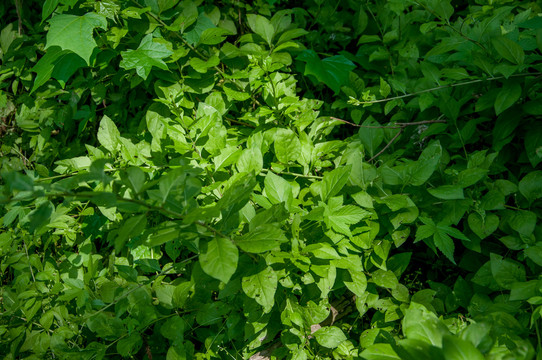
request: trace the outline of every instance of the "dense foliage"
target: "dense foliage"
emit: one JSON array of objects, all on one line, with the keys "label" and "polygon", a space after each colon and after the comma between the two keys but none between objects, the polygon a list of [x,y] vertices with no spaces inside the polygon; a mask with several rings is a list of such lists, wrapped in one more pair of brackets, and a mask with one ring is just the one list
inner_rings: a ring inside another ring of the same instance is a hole
[{"label": "dense foliage", "polygon": [[274,359],[458,359],[541,359],[542,265],[542,82],[542,10],[539,1],[487,0],[456,1],[436,0],[297,0],[215,1],[193,0],[49,0],[0,2],[0,275],[0,353],[7,359],[95,359],[129,357],[140,359],[247,359],[256,354]]}]

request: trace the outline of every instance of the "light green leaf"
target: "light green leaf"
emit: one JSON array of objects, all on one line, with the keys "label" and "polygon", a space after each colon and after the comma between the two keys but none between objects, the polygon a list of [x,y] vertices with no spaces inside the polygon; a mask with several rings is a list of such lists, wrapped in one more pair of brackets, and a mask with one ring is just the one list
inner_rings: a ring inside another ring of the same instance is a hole
[{"label": "light green leaf", "polygon": [[422,305],[412,302],[409,308],[408,308],[402,321],[403,334],[409,339],[415,339],[430,343],[435,346],[440,347],[442,346],[442,339],[444,335],[449,335],[450,333],[446,325],[433,313],[428,310]]},{"label": "light green leaf", "polygon": [[463,188],[459,186],[455,185],[444,185],[436,188],[428,189],[428,192],[435,197],[441,199],[447,200],[464,199]]},{"label": "light green leaf", "polygon": [[326,327],[322,327],[317,331],[313,335],[318,343],[322,346],[333,349],[338,347],[340,343],[341,343],[347,339],[342,330],[337,327],[333,326]]},{"label": "light green leaf", "polygon": [[261,36],[267,43],[270,47],[272,45],[272,41],[275,31],[273,26],[268,19],[260,15],[248,14],[247,17],[248,24],[252,31],[257,34]]},{"label": "light green leaf", "polygon": [[275,297],[275,293],[278,283],[278,277],[271,267],[266,267],[265,269],[253,275],[242,278],[242,288],[245,294],[256,301],[258,304],[262,305],[264,309],[264,313],[268,313],[273,308]]},{"label": "light green leaf", "polygon": [[165,45],[157,42],[154,43],[152,34],[147,34],[142,40],[139,46],[136,50],[132,50],[122,51],[121,54],[123,59],[120,63],[120,67],[126,69],[126,70],[135,69],[137,74],[144,79],[146,80],[153,66],[164,70],[168,70],[167,64],[162,60],[173,54]]},{"label": "light green leaf", "polygon": [[315,244],[311,244],[307,246],[303,249],[305,253],[310,253],[317,258],[326,260],[341,259],[341,257],[334,248],[330,245],[326,243],[317,243]]},{"label": "light green leaf", "polygon": [[114,154],[116,153],[120,144],[120,133],[115,124],[107,115],[105,115],[100,122],[100,124],[97,135],[97,138],[101,145]]},{"label": "light green leaf", "polygon": [[499,37],[501,38],[492,39],[492,43],[495,48],[499,54],[505,59],[515,64],[519,65],[523,64],[525,56],[524,51],[520,45],[514,41],[506,37]]},{"label": "light green leaf", "polygon": [[245,173],[253,172],[258,175],[262,169],[263,165],[263,157],[260,148],[248,148],[244,149],[239,158],[236,165],[239,172],[247,172]]},{"label": "light green leaf", "polygon": [[393,349],[391,345],[387,343],[377,343],[371,345],[361,352],[362,359],[371,360],[402,360],[396,353]]},{"label": "light green leaf", "polygon": [[281,128],[276,131],[274,138],[274,144],[275,154],[277,158],[281,163],[286,164],[291,161],[297,161],[301,155],[301,145],[300,141],[298,137],[292,130],[288,129]]},{"label": "light green leaf", "polygon": [[398,284],[398,280],[395,274],[391,271],[385,271],[381,269],[377,269],[379,270],[374,271],[372,275],[372,279],[376,285],[382,287],[390,289],[392,289],[396,288]]},{"label": "light green leaf", "polygon": [[495,100],[494,107],[497,116],[504,111],[509,108],[516,103],[516,102],[520,97],[522,93],[522,88],[519,84],[514,82],[515,83],[506,83],[503,87],[499,92]]},{"label": "light green leaf", "polygon": [[58,46],[63,50],[68,50],[73,52],[78,55],[89,65],[91,56],[97,45],[93,37],[93,29],[98,28],[107,29],[107,21],[104,16],[91,12],[81,16],[63,14],[54,16],[49,22],[50,26],[47,36],[46,49],[53,46]]},{"label": "light green leaf", "polygon": [[282,243],[287,241],[287,238],[281,228],[274,224],[264,224],[257,227],[253,230],[242,236],[235,239],[235,243],[244,251],[252,253],[262,253],[277,248]]},{"label": "light green leaf", "polygon": [[347,165],[333,170],[331,172],[325,173],[320,189],[321,195],[322,200],[325,201],[339,193],[339,192],[344,186],[348,180],[352,167],[351,165]]},{"label": "light green leaf", "polygon": [[335,208],[325,207],[324,220],[326,224],[334,230],[340,233],[350,236],[351,234],[349,226],[357,223],[363,219],[369,217],[371,213],[353,205],[348,205]]},{"label": "light green leaf", "polygon": [[220,43],[226,39],[225,35],[229,35],[232,34],[228,30],[221,28],[210,28],[203,31],[199,39],[199,43],[201,44],[208,45],[216,45]]},{"label": "light green leaf", "polygon": [[443,338],[443,345],[442,347],[444,355],[445,360],[484,360],[485,358],[475,346],[471,343],[465,340],[459,339],[458,337],[450,335],[444,335]]},{"label": "light green leaf", "polygon": [[58,5],[60,0],[45,0],[44,4],[43,2],[42,13],[42,21],[49,17],[51,15]]},{"label": "light green leaf", "polygon": [[231,277],[235,272],[237,268],[238,258],[238,249],[230,240],[220,237],[216,237],[208,242],[207,247],[200,255],[200,263],[203,270],[206,273],[210,276],[220,280],[225,283],[228,283]]},{"label": "light green leaf", "polygon": [[272,204],[278,204],[284,202],[287,210],[289,210],[291,206],[293,198],[293,192],[292,187],[289,182],[285,180],[281,177],[271,172],[268,172],[264,181],[265,187],[265,193]]}]

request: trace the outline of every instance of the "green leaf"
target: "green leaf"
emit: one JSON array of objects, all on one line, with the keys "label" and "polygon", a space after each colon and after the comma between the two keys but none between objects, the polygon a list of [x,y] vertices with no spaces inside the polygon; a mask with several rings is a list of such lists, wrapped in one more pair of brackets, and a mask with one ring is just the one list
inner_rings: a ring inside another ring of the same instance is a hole
[{"label": "green leaf", "polygon": [[420,340],[431,344],[438,347],[442,347],[442,340],[444,335],[449,335],[450,333],[445,324],[433,313],[428,310],[422,305],[412,302],[409,308],[408,308],[402,321],[402,327],[404,335],[409,339]]},{"label": "green leaf", "polygon": [[284,202],[287,210],[289,210],[291,206],[293,198],[293,192],[292,187],[289,182],[285,180],[281,177],[271,172],[268,172],[264,181],[265,187],[265,193],[272,204],[279,204]]},{"label": "green leaf", "polygon": [[526,272],[524,266],[520,263],[509,259],[505,259],[501,256],[497,254],[492,253],[490,254],[491,272],[493,277],[497,283],[500,287],[505,289],[510,290],[515,282],[522,282],[526,281]]},{"label": "green leaf", "polygon": [[276,272],[270,267],[266,267],[265,269],[253,275],[247,276],[242,278],[242,288],[245,294],[256,301],[258,304],[262,305],[264,309],[264,313],[270,312],[273,307],[275,300],[275,293],[278,283],[278,278]]},{"label": "green leaf", "polygon": [[137,74],[144,79],[146,80],[153,66],[164,70],[168,70],[167,64],[162,60],[173,54],[164,44],[153,41],[153,37],[152,34],[147,34],[142,40],[139,46],[136,50],[121,51],[122,59],[120,63],[120,67],[126,69],[126,70],[135,69]]},{"label": "green leaf", "polygon": [[[373,157],[376,153],[377,148],[379,147],[384,139],[384,128],[371,128],[361,127],[358,132],[358,137],[364,148],[368,153],[370,157]],[[362,125],[367,126],[377,126],[381,125],[371,117],[364,121]]]},{"label": "green leaf", "polygon": [[275,34],[275,30],[273,26],[268,19],[260,15],[248,14],[247,17],[248,24],[252,31],[257,34],[261,36],[267,43],[270,47],[272,44],[272,40]]},{"label": "green leaf", "polygon": [[435,197],[441,199],[447,200],[464,199],[463,188],[459,186],[455,185],[444,185],[436,188],[428,189],[428,192]]},{"label": "green leaf", "polygon": [[208,45],[216,45],[227,39],[226,38],[225,35],[231,35],[231,32],[225,29],[221,28],[210,28],[203,31],[199,39],[199,43],[201,44]]},{"label": "green leaf", "polygon": [[540,266],[542,266],[542,244],[538,243],[525,249],[524,251],[525,255],[529,258],[535,263]]},{"label": "green leaf", "polygon": [[475,346],[471,343],[465,340],[461,340],[455,336],[449,335],[444,335],[442,341],[443,342],[442,347],[443,351],[445,360],[484,360],[485,358]]},{"label": "green leaf", "polygon": [[45,0],[44,4],[43,2],[42,13],[42,21],[49,17],[51,15],[58,5],[60,0]]},{"label": "green leaf", "polygon": [[304,75],[308,76],[311,75],[315,77],[317,81],[322,82],[325,84],[337,93],[340,91],[341,86],[347,85],[349,80],[349,73],[356,67],[355,64],[342,55],[332,56],[322,60],[318,57],[317,53],[312,50],[304,50],[297,58],[297,59],[306,63]]},{"label": "green leaf", "polygon": [[388,270],[389,271],[385,271],[381,269],[377,269],[379,270],[374,271],[372,275],[372,279],[376,285],[382,287],[390,289],[392,289],[396,288],[399,283],[397,278],[393,272]]},{"label": "green leaf", "polygon": [[515,104],[517,100],[521,97],[522,91],[521,86],[517,83],[506,83],[503,87],[499,92],[495,100],[494,107],[497,116],[501,113]]},{"label": "green leaf", "polygon": [[341,343],[347,339],[342,330],[337,327],[333,326],[326,326],[321,328],[313,334],[316,340],[320,345],[324,347],[333,349],[338,347]]},{"label": "green leaf", "polygon": [[531,203],[536,200],[542,197],[542,171],[535,171],[529,173],[521,179],[518,186],[520,193]]},{"label": "green leaf", "polygon": [[497,228],[499,224],[499,219],[497,215],[493,214],[487,214],[484,220],[481,215],[477,213],[471,213],[468,217],[468,223],[470,228],[476,235],[482,239],[484,239],[493,233]]},{"label": "green leaf", "polygon": [[324,220],[326,224],[334,230],[338,232],[346,235],[351,236],[349,226],[355,224],[359,222],[363,219],[369,217],[371,213],[356,206],[350,205],[342,206],[342,202],[339,206],[331,205],[325,208],[324,216]]},{"label": "green leaf", "polygon": [[166,320],[160,328],[160,333],[166,338],[175,341],[181,341],[182,343],[184,333],[186,328],[186,322],[179,316],[173,316]]},{"label": "green leaf", "polygon": [[297,29],[292,29],[282,33],[278,40],[276,44],[277,46],[281,44],[285,43],[291,40],[305,35],[309,33],[309,32],[305,30],[300,28],[295,28]]},{"label": "green leaf", "polygon": [[451,262],[455,264],[453,256],[454,250],[455,248],[453,240],[450,236],[443,231],[437,231],[433,236],[434,244]]},{"label": "green leaf", "polygon": [[542,126],[533,124],[533,128],[527,131],[525,137],[525,149],[527,153],[527,156],[534,169],[542,160]]},{"label": "green leaf", "polygon": [[365,275],[362,271],[357,271],[348,269],[348,272],[351,278],[347,280],[343,280],[346,287],[354,294],[359,297],[363,296],[366,290],[367,286],[367,279]]},{"label": "green leaf", "polygon": [[389,343],[377,343],[369,346],[360,353],[362,359],[371,360],[402,360],[393,349]]},{"label": "green leaf", "polygon": [[51,78],[57,79],[63,88],[69,79],[79,68],[83,67],[86,65],[83,59],[79,56],[68,50],[63,50],[57,46],[51,46],[45,54],[32,69],[37,75],[34,81],[34,84],[30,93],[32,93]]},{"label": "green leaf", "polygon": [[238,171],[247,173],[254,172],[255,174],[259,174],[263,167],[263,157],[260,148],[248,148],[244,149],[239,158],[236,165]]},{"label": "green leaf", "polygon": [[278,160],[279,161],[284,164],[287,164],[291,161],[295,161],[299,159],[301,155],[301,143],[298,137],[292,130],[280,128],[276,132],[274,138],[274,144],[275,154]]},{"label": "green leaf", "polygon": [[274,224],[264,224],[259,226],[242,236],[235,239],[235,243],[244,251],[252,253],[262,253],[277,248],[281,243],[289,241],[288,240],[281,228]]},{"label": "green leaf", "polygon": [[91,12],[82,16],[78,16],[66,14],[56,15],[49,21],[50,27],[47,35],[47,39],[45,49],[55,46],[59,46],[63,50],[68,50],[78,55],[89,65],[91,56],[97,45],[93,37],[93,32],[95,28],[107,29],[107,21],[104,16]]},{"label": "green leaf", "polygon": [[120,145],[120,133],[115,124],[106,114],[100,122],[97,136],[99,143],[112,153],[115,155]]},{"label": "green leaf", "polygon": [[30,233],[34,233],[38,231],[46,225],[51,221],[51,217],[55,210],[54,205],[49,201],[45,201],[40,206],[33,210],[27,215],[28,223],[28,230]]},{"label": "green leaf", "polygon": [[347,165],[333,170],[331,172],[325,173],[322,182],[320,189],[321,195],[322,200],[325,201],[339,193],[339,192],[344,186],[348,180],[352,167],[351,165]]},{"label": "green leaf", "polygon": [[206,274],[223,282],[228,283],[231,277],[235,272],[237,268],[238,258],[238,249],[230,240],[220,237],[216,237],[207,243],[207,247],[200,255],[200,263],[203,270]]},{"label": "green leaf", "polygon": [[505,59],[515,64],[519,65],[523,64],[525,56],[524,51],[520,45],[514,41],[506,37],[500,37],[491,40],[494,47],[501,56]]},{"label": "green leaf", "polygon": [[119,354],[124,357],[127,357],[134,354],[138,352],[143,343],[141,336],[138,332],[133,332],[129,336],[121,339],[116,343],[116,348]]}]

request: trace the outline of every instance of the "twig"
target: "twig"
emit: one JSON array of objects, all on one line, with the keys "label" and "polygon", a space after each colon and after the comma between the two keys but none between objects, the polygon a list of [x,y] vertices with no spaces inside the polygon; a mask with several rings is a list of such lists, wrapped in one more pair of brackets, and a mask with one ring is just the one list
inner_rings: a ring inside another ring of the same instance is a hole
[{"label": "twig", "polygon": [[22,0],[14,0],[15,4],[18,21],[18,35],[20,36],[22,33],[22,23],[21,10]]},{"label": "twig", "polygon": [[391,145],[399,136],[402,133],[403,129],[402,127],[395,136],[387,143],[385,147],[371,158],[368,160],[369,162],[373,160],[383,153],[387,148],[391,146]]},{"label": "twig", "polygon": [[289,172],[283,171],[277,171],[273,169],[268,169],[264,168],[260,171],[265,172],[272,172],[279,175],[290,175],[292,176],[305,178],[312,179],[323,179],[323,177],[315,175],[307,175],[296,173]]},{"label": "twig", "polygon": [[391,129],[402,129],[408,126],[415,126],[427,124],[438,123],[446,123],[446,120],[439,119],[433,120],[427,120],[415,122],[399,123],[394,124],[396,125],[385,126],[381,126],[361,125],[357,124],[338,118],[334,117],[330,117],[330,119],[336,120],[350,125],[362,128],[371,128],[378,129],[382,128],[382,129],[386,128]]},{"label": "twig", "polygon": [[[488,81],[493,81],[502,79],[507,78],[508,77],[503,76],[496,77],[491,77],[484,79],[478,79],[464,82],[460,83],[454,83],[440,86],[411,93],[399,96],[388,98],[375,100],[365,101],[359,101],[359,104],[372,104],[386,102],[410,97],[418,95],[424,93],[436,91],[446,88],[450,88]],[[542,72],[536,72],[532,73],[526,73],[516,74],[508,76],[509,78],[514,77],[534,76],[538,76],[542,75]]]}]

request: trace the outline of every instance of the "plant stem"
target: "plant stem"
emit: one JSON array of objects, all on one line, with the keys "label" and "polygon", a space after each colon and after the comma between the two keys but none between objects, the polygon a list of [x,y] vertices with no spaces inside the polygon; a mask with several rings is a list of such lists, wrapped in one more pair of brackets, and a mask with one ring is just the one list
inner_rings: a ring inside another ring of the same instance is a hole
[{"label": "plant stem", "polygon": [[[359,104],[370,104],[386,102],[410,97],[418,95],[424,93],[436,91],[447,88],[451,88],[489,81],[494,81],[506,78],[505,76],[500,76],[496,77],[491,77],[484,79],[478,79],[464,82],[460,83],[454,83],[440,86],[415,92],[399,96],[389,98],[367,101],[360,101]],[[527,73],[515,74],[508,77],[508,78],[513,77],[538,76],[542,75],[542,72],[536,72],[534,73]]]}]

